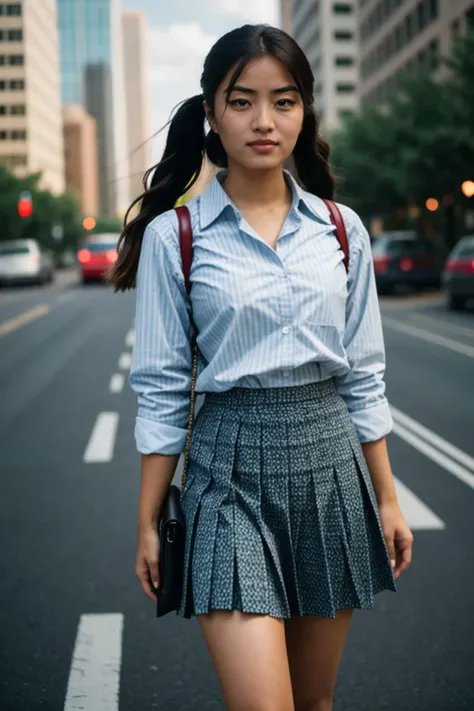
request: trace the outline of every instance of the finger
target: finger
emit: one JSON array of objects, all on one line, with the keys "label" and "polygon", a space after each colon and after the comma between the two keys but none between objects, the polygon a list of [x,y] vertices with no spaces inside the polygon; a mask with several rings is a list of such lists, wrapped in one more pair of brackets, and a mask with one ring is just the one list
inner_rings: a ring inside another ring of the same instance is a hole
[{"label": "finger", "polygon": [[412,538],[405,539],[401,539],[397,541],[397,558],[396,577],[398,577],[406,571],[411,563],[412,557]]},{"label": "finger", "polygon": [[158,560],[154,558],[154,559],[148,561],[149,575],[152,582],[154,589],[158,588],[159,584]]},{"label": "finger", "polygon": [[157,601],[156,594],[154,588],[158,588],[158,585],[153,585],[151,575],[150,577],[149,567],[145,559],[141,559],[141,560],[137,562],[136,571],[136,575],[140,582],[144,592],[149,598],[155,602]]},{"label": "finger", "polygon": [[385,534],[385,539],[388,552],[391,564],[392,569],[395,569],[396,565],[396,551],[394,537],[393,533],[391,534]]},{"label": "finger", "polygon": [[141,581],[142,585],[142,588],[146,596],[156,604],[157,602],[157,597],[156,595],[149,579],[146,579]]}]

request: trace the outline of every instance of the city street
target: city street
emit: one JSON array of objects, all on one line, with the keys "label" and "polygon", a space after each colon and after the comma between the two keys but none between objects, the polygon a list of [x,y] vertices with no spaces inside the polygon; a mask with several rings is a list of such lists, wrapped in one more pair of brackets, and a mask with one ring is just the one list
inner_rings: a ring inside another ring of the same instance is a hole
[{"label": "city street", "polygon": [[[2,542],[0,585],[0,710],[5,711],[133,711],[224,710],[222,696],[195,618],[191,622],[169,615],[157,621],[153,604],[144,597],[134,574],[139,468],[133,433],[137,401],[127,383],[134,337],[134,294],[116,295],[105,285],[80,286],[74,272],[64,272],[51,287],[0,290],[0,469],[0,534]],[[335,711],[456,711],[474,708],[473,657],[474,570],[472,565],[474,492],[474,309],[451,314],[438,294],[384,297],[382,303],[388,364],[386,382],[396,426],[388,442],[402,509],[415,534],[413,566],[398,583],[398,592],[378,595],[374,612],[356,612],[342,664],[335,705]]]}]

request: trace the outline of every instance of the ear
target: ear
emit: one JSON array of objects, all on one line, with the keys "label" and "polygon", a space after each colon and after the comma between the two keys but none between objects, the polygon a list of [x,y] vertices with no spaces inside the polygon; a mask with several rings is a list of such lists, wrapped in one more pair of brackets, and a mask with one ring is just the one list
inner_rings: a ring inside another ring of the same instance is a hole
[{"label": "ear", "polygon": [[203,105],[206,116],[206,118],[211,128],[216,134],[218,133],[217,126],[213,113],[206,101],[203,101]]}]

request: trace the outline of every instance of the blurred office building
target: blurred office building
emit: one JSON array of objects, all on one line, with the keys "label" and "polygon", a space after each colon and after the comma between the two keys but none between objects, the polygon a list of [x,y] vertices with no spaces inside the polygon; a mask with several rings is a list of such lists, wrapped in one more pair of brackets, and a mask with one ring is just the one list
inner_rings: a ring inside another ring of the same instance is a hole
[{"label": "blurred office building", "polygon": [[474,25],[474,0],[406,0],[402,2],[374,0],[361,0],[359,12],[359,30],[361,42],[361,73],[360,88],[361,100],[364,105],[383,105],[396,88],[396,79],[398,71],[424,67],[435,74],[442,70],[440,66],[440,57],[450,55],[455,37]]},{"label": "blurred office building", "polygon": [[55,194],[64,192],[64,163],[63,134],[61,114],[59,57],[56,6],[55,0],[23,0],[19,2],[0,2],[0,162],[20,177],[30,173],[41,173],[40,187]]},{"label": "blurred office building", "polygon": [[[353,113],[358,107],[358,67],[359,53],[357,31],[357,0],[349,0],[345,2],[335,2],[328,0],[291,0],[291,33],[307,55],[315,77],[315,103],[316,109],[321,118],[323,130],[328,133],[339,127],[344,116]],[[281,10],[285,10],[284,3]]]},{"label": "blurred office building", "polygon": [[122,215],[129,203],[125,100],[120,13],[119,0],[58,0],[61,59],[61,80],[62,100],[64,104],[81,104],[97,120],[100,213],[108,215]]},{"label": "blurred office building", "polygon": [[145,172],[151,165],[150,153],[148,140],[150,136],[149,121],[149,106],[148,99],[150,91],[148,77],[147,28],[146,17],[143,12],[135,11],[122,12],[122,28],[124,71],[126,106],[127,143],[128,147],[130,179],[130,196],[132,200],[139,196],[143,191],[142,179]]},{"label": "blurred office building", "polygon": [[98,157],[97,150],[97,122],[85,109],[82,105],[67,104],[63,106],[64,143],[65,149],[66,183],[67,189],[79,199],[82,214],[96,217],[99,213]]},{"label": "blurred office building", "polygon": [[280,0],[280,25],[282,29],[286,32],[291,35],[292,33],[292,0]]}]

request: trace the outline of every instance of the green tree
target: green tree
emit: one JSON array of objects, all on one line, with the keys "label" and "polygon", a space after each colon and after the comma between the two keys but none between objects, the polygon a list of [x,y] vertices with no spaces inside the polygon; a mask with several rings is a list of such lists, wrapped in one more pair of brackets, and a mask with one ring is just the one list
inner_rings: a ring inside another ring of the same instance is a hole
[{"label": "green tree", "polygon": [[366,217],[373,215],[393,216],[395,209],[412,205],[423,206],[430,196],[449,203],[454,197],[460,202],[460,184],[471,176],[474,164],[474,133],[472,129],[474,117],[474,36],[472,33],[458,40],[451,59],[445,61],[451,71],[441,80],[434,80],[427,71],[399,74],[396,91],[384,109],[363,108],[360,113],[348,118],[339,132],[333,138],[333,160],[337,174],[341,176],[340,197]]}]

